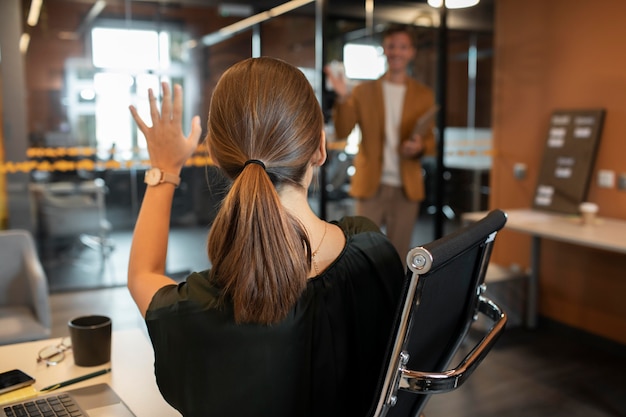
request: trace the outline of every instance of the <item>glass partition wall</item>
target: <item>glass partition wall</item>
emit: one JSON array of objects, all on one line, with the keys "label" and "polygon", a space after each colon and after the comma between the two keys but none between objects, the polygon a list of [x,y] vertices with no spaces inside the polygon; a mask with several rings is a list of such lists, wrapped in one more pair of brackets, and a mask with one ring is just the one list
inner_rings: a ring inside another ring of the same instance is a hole
[{"label": "glass partition wall", "polygon": [[[107,213],[115,230],[131,229],[134,222],[143,188],[142,173],[146,166],[145,141],[134,126],[126,107],[132,102],[145,114],[147,105],[146,92],[148,87],[157,88],[160,81],[181,83],[186,89],[185,120],[188,125],[193,114],[207,115],[211,90],[224,70],[241,59],[257,54],[279,57],[303,69],[312,81],[316,76],[316,15],[313,3],[268,20],[220,42],[204,45],[201,39],[225,27],[287,1],[265,1],[229,7],[210,1],[151,2],[143,1],[104,2],[100,0],[66,0],[44,1],[38,23],[32,27],[26,22],[31,0],[21,0],[24,16],[24,32],[29,34],[30,42],[24,53],[27,104],[28,160],[36,162],[30,174],[34,183],[100,178],[107,183]],[[446,138],[450,136],[446,150],[445,197],[448,218],[455,220],[460,212],[485,208],[488,192],[491,98],[491,27],[465,28],[454,19],[450,19],[451,27],[448,45],[448,96]],[[373,16],[367,16],[362,6],[346,0],[325,1],[324,62],[349,60],[343,50],[365,46],[381,65],[376,75],[385,69],[380,52],[380,33],[385,23],[403,23],[415,26],[419,51],[413,67],[414,77],[435,89],[437,75],[437,12],[418,2],[408,10],[392,10],[395,2],[374,2]],[[177,190],[173,220],[178,225],[209,225],[218,205],[224,184],[214,169],[206,168],[206,156],[201,145],[197,156],[183,172],[183,185]],[[332,196],[326,202],[340,207],[338,211],[328,211],[328,217],[350,213],[349,197],[350,157],[358,149],[358,145],[331,153],[324,184],[314,189],[314,198],[323,192]],[[428,195],[422,213],[432,211],[433,171],[428,173]],[[321,101],[331,129],[330,110],[333,94],[325,90]]]},{"label": "glass partition wall", "polygon": [[[447,54],[446,85],[445,127],[443,133],[436,132],[437,139],[443,142],[443,167],[438,167],[437,158],[423,158],[426,183],[426,197],[420,210],[420,237],[414,243],[424,243],[436,237],[433,223],[436,209],[436,192],[442,193],[444,221],[444,233],[458,227],[462,212],[487,210],[489,194],[489,174],[491,167],[491,93],[493,55],[492,50],[493,34],[490,27],[467,28],[455,27],[448,29],[447,43],[442,49],[438,43],[439,23],[419,18],[414,25],[417,48],[417,55],[410,69],[413,77],[436,91],[438,79],[441,75],[437,67],[437,59],[441,49]],[[328,60],[343,63],[346,73],[354,69],[354,83],[378,77],[384,69],[384,58],[382,54],[381,39],[385,24],[375,24],[371,31],[365,30],[364,21],[356,19],[335,19],[326,42]],[[338,153],[344,160],[330,163],[329,185],[331,202],[335,195],[345,196],[346,192],[340,193],[335,166],[347,166],[348,170],[353,169],[345,161],[358,151],[359,132],[357,127],[347,139],[347,147]],[[440,173],[443,177],[443,189],[437,190],[437,177]],[[347,190],[349,182],[349,171],[342,184]],[[383,60],[382,71],[377,65],[381,56]],[[359,61],[365,58],[370,62],[368,66]],[[329,116],[332,98],[327,106]]]}]

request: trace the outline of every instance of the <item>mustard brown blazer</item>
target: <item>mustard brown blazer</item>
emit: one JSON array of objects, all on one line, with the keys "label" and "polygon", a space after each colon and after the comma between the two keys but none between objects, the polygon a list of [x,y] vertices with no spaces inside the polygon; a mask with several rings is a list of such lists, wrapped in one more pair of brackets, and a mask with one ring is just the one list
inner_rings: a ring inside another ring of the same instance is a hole
[{"label": "mustard brown blazer", "polygon": [[[381,77],[376,80],[364,82],[354,87],[349,97],[342,102],[336,101],[333,110],[333,116],[336,138],[346,138],[357,123],[360,128],[362,137],[358,152],[354,159],[355,172],[351,180],[350,195],[356,198],[369,198],[375,195],[380,185],[383,165],[383,149],[385,138],[385,117],[383,93],[382,88],[383,82]],[[431,89],[412,78],[407,77],[406,88],[400,127],[400,135],[401,141],[409,140],[417,120],[434,105],[434,96]],[[420,158],[400,158],[400,168],[403,190],[409,200],[420,201],[425,198],[424,182]],[[429,128],[427,133],[422,138],[424,146],[423,155],[434,155],[436,151],[433,129]]]}]

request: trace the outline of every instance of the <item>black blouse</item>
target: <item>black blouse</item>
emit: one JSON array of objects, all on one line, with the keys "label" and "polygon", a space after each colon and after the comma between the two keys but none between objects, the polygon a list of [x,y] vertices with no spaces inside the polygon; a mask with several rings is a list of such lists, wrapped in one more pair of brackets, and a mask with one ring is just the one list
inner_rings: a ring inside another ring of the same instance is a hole
[{"label": "black blouse", "polygon": [[335,262],[320,275],[309,280],[306,289],[286,319],[276,325],[234,324],[231,303],[219,301],[220,289],[210,281],[208,271],[191,274],[184,283],[163,287],[155,295],[146,314],[146,322],[155,352],[155,373],[159,388],[166,401],[186,416],[219,417],[229,416],[246,417],[364,416],[374,400],[374,391],[381,369],[381,363],[390,338],[391,326],[401,290],[403,271],[402,263],[395,249],[372,222],[362,217],[349,217],[335,223],[344,231],[346,238],[345,248]]}]

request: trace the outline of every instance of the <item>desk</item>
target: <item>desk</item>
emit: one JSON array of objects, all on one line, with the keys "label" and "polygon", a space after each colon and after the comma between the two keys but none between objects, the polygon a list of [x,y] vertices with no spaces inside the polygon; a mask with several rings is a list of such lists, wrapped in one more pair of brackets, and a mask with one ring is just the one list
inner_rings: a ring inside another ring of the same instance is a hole
[{"label": "desk", "polygon": [[[540,261],[540,245],[543,238],[582,246],[597,249],[626,254],[626,221],[617,219],[601,218],[597,219],[596,224],[587,226],[582,225],[579,218],[575,216],[558,214],[530,209],[510,209],[505,211],[508,217],[505,228],[511,230],[531,235],[532,239],[531,254],[531,268],[528,283],[526,325],[531,328],[536,326],[538,285]],[[470,222],[476,221],[485,216],[488,212],[473,212],[462,215],[463,221]]]},{"label": "desk", "polygon": [[71,353],[67,354],[65,359],[57,365],[48,367],[44,364],[36,362],[37,354],[41,348],[59,342],[60,338],[0,346],[0,371],[15,369],[20,369],[36,379],[35,388],[40,389],[49,385],[93,372],[111,366],[113,372],[63,388],[67,390],[104,382],[109,384],[138,417],[168,417],[181,416],[162,397],[157,387],[154,375],[154,357],[152,347],[147,337],[140,329],[135,330],[114,331],[112,337],[112,363],[95,367],[79,367],[74,364]]}]

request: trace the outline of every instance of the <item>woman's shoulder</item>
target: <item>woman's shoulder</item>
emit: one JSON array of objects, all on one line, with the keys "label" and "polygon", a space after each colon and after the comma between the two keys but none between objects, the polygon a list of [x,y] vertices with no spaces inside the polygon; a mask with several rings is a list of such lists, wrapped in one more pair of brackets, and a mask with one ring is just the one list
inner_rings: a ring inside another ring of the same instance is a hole
[{"label": "woman's shoulder", "polygon": [[395,253],[395,249],[387,237],[373,221],[366,217],[360,216],[347,216],[335,222],[344,232],[346,239],[346,246],[344,252],[364,251],[373,255],[371,252],[379,251],[386,254],[391,253]]},{"label": "woman's shoulder", "polygon": [[173,309],[179,312],[185,311],[213,309],[218,307],[221,301],[220,290],[209,280],[210,270],[204,271],[191,273],[185,280],[175,285],[170,285],[160,288],[153,297],[147,312],[146,319],[154,318],[168,312]]},{"label": "woman's shoulder", "polygon": [[343,230],[346,237],[346,244],[344,250],[333,265],[328,270],[329,275],[337,275],[338,270],[340,275],[349,275],[341,268],[347,268],[350,270],[357,270],[361,272],[365,269],[372,273],[376,274],[383,270],[398,269],[402,274],[402,263],[398,254],[395,248],[375,223],[366,217],[358,216],[349,216],[334,222]]},{"label": "woman's shoulder", "polygon": [[367,233],[371,232],[378,233],[382,234],[379,227],[372,221],[369,218],[361,216],[347,216],[333,222],[339,226],[344,232],[346,236],[350,236],[361,233]]}]

